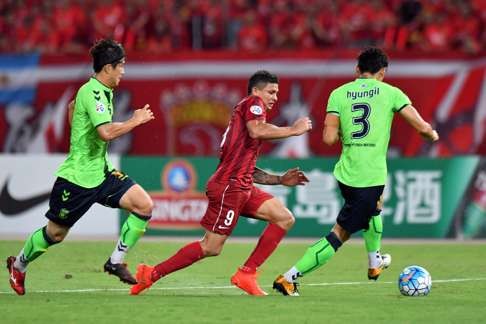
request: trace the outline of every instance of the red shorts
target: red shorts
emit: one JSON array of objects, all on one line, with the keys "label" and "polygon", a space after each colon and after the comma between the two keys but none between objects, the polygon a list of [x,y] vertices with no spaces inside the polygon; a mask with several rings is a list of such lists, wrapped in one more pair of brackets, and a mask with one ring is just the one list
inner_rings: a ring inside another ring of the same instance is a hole
[{"label": "red shorts", "polygon": [[255,216],[258,209],[265,201],[273,198],[272,195],[254,186],[247,189],[243,189],[232,181],[228,183],[224,184],[211,181],[207,185],[207,189],[206,194],[209,201],[207,210],[200,223],[204,228],[211,232],[229,236],[233,230],[237,223],[238,218],[240,214],[250,217]]}]

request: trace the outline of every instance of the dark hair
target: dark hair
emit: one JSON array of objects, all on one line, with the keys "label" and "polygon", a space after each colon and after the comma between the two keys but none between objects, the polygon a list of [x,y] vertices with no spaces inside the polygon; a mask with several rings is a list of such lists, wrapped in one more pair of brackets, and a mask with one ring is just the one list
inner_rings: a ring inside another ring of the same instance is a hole
[{"label": "dark hair", "polygon": [[96,73],[100,72],[105,64],[111,64],[115,68],[117,64],[119,64],[125,56],[125,52],[122,45],[110,39],[102,39],[95,43],[90,50],[90,54],[93,60],[93,68]]},{"label": "dark hair", "polygon": [[368,72],[374,74],[384,67],[388,67],[388,58],[386,54],[380,49],[375,47],[371,47],[362,51],[357,58],[358,62],[358,67],[361,73]]},{"label": "dark hair", "polygon": [[248,82],[248,95],[250,95],[254,87],[263,88],[266,84],[271,83],[277,83],[278,85],[278,80],[277,76],[265,70],[260,70],[256,72],[250,77],[250,78]]}]

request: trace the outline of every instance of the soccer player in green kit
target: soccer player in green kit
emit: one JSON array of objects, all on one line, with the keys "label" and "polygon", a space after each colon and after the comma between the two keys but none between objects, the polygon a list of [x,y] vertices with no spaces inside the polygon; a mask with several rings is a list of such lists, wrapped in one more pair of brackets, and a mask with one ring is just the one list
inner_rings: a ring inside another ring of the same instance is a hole
[{"label": "soccer player in green kit", "polygon": [[431,141],[437,141],[439,137],[431,125],[424,121],[407,96],[399,89],[383,82],[388,62],[386,54],[378,48],[369,48],[360,53],[356,70],[358,78],[335,89],[329,97],[323,133],[323,142],[328,145],[332,145],[341,139],[342,153],[334,169],[334,173],[344,200],[344,205],[340,211],[334,226],[329,234],[308,248],[300,260],[283,275],[279,275],[273,283],[273,288],[284,295],[298,296],[297,279],[324,265],[336,252],[341,245],[354,233],[364,229],[364,239],[369,259],[368,278],[375,281],[384,269],[390,264],[391,258],[380,253],[382,228],[383,228],[381,216],[382,196],[387,175],[386,157],[392,122],[395,113],[399,114],[424,138]]},{"label": "soccer player in green kit", "polygon": [[90,51],[93,61],[94,75],[78,90],[74,103],[69,104],[69,120],[71,124],[70,150],[67,158],[57,171],[57,177],[50,196],[49,209],[46,214],[48,220],[47,224],[30,235],[17,257],[11,256],[7,258],[7,266],[10,276],[10,285],[17,294],[24,295],[26,290],[24,284],[27,265],[45,252],[49,247],[62,241],[67,235],[69,230],[88,210],[95,202],[113,208],[123,208],[131,213],[122,227],[120,238],[111,256],[104,265],[104,271],[116,276],[123,282],[130,284],[137,283],[123,262],[128,249],[134,246],[144,232],[152,213],[153,203],[146,191],[123,173],[114,169],[107,156],[108,142],[129,132],[134,128],[154,119],[153,113],[146,104],[142,109],[135,110],[131,118],[123,122],[112,122],[114,108],[113,97],[113,89],[117,87],[124,73],[125,53],[121,45],[111,40],[101,40],[94,45]]}]

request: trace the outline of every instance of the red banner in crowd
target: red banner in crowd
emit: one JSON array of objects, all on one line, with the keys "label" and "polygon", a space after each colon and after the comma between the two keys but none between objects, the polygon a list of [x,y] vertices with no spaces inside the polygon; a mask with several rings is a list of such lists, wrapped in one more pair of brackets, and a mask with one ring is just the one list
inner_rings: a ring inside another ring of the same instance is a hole
[{"label": "red banner in crowd", "polygon": [[[246,95],[247,78],[255,71],[264,67],[280,77],[279,103],[269,114],[268,121],[277,125],[289,125],[300,116],[309,115],[313,120],[314,129],[308,135],[265,144],[264,153],[282,156],[334,155],[339,153],[339,145],[330,148],[323,145],[321,139],[327,99],[333,89],[353,79],[354,60],[292,59],[263,59],[222,60],[209,58],[170,61],[128,62],[124,78],[115,93],[115,120],[124,120],[129,118],[133,110],[149,104],[155,115],[155,120],[139,127],[111,144],[111,151],[137,155],[216,155],[233,106]],[[402,89],[410,98],[425,119],[433,123],[441,135],[441,141],[435,146],[427,144],[400,118],[395,118],[390,145],[390,153],[400,156],[411,156],[425,154],[444,156],[456,154],[484,153],[484,134],[486,115],[486,64],[482,61],[438,61],[400,60],[391,64],[385,81]],[[82,83],[90,76],[90,63],[79,64],[63,57],[63,63],[54,63],[51,57],[32,69],[32,78],[23,81],[34,87],[35,95],[31,103],[13,99],[0,104],[5,109],[0,109],[0,143],[3,152],[67,152],[70,131],[67,123],[66,106]],[[6,72],[7,80],[18,84],[13,73]]]}]

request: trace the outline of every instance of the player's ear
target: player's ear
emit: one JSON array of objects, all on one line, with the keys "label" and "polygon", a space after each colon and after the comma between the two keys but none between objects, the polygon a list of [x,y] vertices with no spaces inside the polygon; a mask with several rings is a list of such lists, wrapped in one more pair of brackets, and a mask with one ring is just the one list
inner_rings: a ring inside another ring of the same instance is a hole
[{"label": "player's ear", "polygon": [[384,79],[386,70],[386,68],[384,67],[382,68],[378,71],[379,79],[380,81]]},{"label": "player's ear", "polygon": [[110,73],[113,68],[111,64],[105,64],[102,69],[103,71],[104,72],[108,74]]},{"label": "player's ear", "polygon": [[355,69],[356,75],[360,76],[359,75],[361,74],[360,70],[358,66],[356,66]]}]

